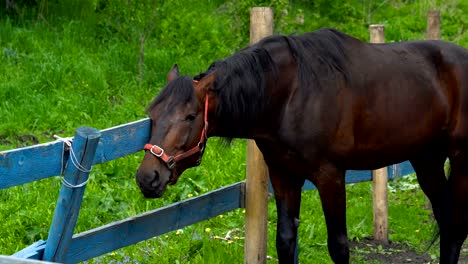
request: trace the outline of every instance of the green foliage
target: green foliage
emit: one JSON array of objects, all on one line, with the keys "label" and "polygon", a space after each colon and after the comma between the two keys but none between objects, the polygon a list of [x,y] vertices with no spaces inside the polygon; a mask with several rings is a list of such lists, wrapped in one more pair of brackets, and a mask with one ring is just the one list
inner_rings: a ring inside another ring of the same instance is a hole
[{"label": "green foliage", "polygon": [[126,1],[128,0],[112,1],[99,1],[99,12],[101,17],[99,25],[109,32],[106,32],[111,35],[116,33],[120,35],[129,42],[138,42],[138,35],[142,33],[152,25],[160,12],[161,12],[160,7],[155,0],[141,1]]},{"label": "green foliage", "polygon": [[[468,5],[467,1],[416,0],[372,1],[276,0],[136,1],[86,0],[49,1],[41,0],[25,5],[18,1],[18,10],[7,15],[4,9],[0,11],[0,151],[52,140],[52,134],[71,136],[77,127],[86,125],[101,129],[133,121],[145,117],[145,107],[164,85],[167,72],[174,63],[178,63],[183,73],[193,75],[205,70],[212,61],[223,58],[248,45],[250,9],[255,6],[272,6],[275,10],[275,32],[286,34],[300,33],[324,27],[335,27],[363,40],[368,40],[368,25],[375,23],[385,23],[387,41],[424,39],[426,10],[437,8],[442,13],[442,39],[468,47],[467,19]],[[245,141],[235,141],[231,147],[225,147],[217,139],[210,139],[202,166],[188,170],[175,186],[171,186],[162,199],[152,200],[143,199],[135,183],[134,173],[142,157],[140,153],[93,167],[76,228],[77,233],[197,195],[244,179],[245,166]],[[242,263],[244,211],[240,209],[212,219],[88,261],[92,263],[129,262],[154,263]],[[0,254],[11,254],[40,239],[46,239],[56,202],[61,180],[56,177],[0,191],[0,216],[3,220],[0,232]],[[396,193],[390,193],[390,240],[406,243],[421,252],[431,238],[433,226],[420,189],[405,188],[415,180],[411,178],[391,184]],[[317,191],[303,192],[303,204],[301,209],[300,246],[300,263],[330,263],[326,243],[326,228]],[[348,202],[348,229],[350,238],[360,240],[372,234],[371,188],[369,183],[347,186]],[[268,253],[272,263],[277,263],[274,239],[276,226],[275,204],[272,200],[269,205],[269,235]],[[144,74],[140,84],[139,75],[140,36],[147,32],[144,54]],[[230,230],[233,238],[229,240],[224,239]],[[354,262],[362,262],[353,255]]]}]

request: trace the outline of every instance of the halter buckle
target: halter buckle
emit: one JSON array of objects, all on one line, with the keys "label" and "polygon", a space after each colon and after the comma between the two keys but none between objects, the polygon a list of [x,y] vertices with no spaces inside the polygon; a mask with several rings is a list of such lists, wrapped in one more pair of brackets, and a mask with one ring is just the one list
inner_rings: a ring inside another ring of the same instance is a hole
[{"label": "halter buckle", "polygon": [[[153,155],[157,157],[161,157],[164,153],[164,150],[160,147],[156,145],[153,145],[150,149],[150,151]],[[158,149],[160,152],[159,154],[157,153],[153,150],[154,148]]]},{"label": "halter buckle", "polygon": [[205,147],[205,143],[203,142],[199,142],[198,144],[199,152],[202,153],[204,152]]},{"label": "halter buckle", "polygon": [[169,169],[173,169],[175,167],[176,163],[173,157],[171,156],[166,163],[167,163],[167,165]]}]

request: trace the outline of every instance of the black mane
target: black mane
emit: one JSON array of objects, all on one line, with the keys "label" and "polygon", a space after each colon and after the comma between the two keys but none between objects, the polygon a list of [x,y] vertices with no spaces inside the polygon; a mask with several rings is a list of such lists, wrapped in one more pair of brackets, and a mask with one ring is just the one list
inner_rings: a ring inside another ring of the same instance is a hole
[{"label": "black mane", "polygon": [[326,88],[330,81],[335,81],[339,79],[347,80],[346,69],[346,55],[342,44],[343,40],[350,37],[338,31],[331,29],[325,29],[298,36],[274,36],[266,38],[253,46],[242,50],[227,58],[213,63],[206,72],[197,75],[193,79],[200,79],[212,72],[216,71],[215,86],[211,89],[218,94],[220,100],[217,111],[218,121],[225,131],[236,131],[240,123],[245,128],[252,128],[264,112],[265,104],[268,100],[265,93],[268,78],[280,78],[280,73],[272,58],[275,55],[271,49],[271,44],[280,45],[287,49],[298,65],[298,75],[302,92],[307,93]]},{"label": "black mane", "polygon": [[147,109],[147,112],[149,112],[158,104],[162,102],[168,103],[166,104],[167,109],[174,109],[178,105],[187,103],[193,100],[195,100],[196,96],[193,89],[193,79],[189,76],[181,76],[172,81],[167,84],[164,88],[158,95],[150,104]]},{"label": "black mane", "polygon": [[330,80],[342,79],[345,81],[349,81],[348,71],[347,67],[348,63],[344,43],[351,40],[358,41],[352,37],[333,29],[322,29],[317,31],[298,36],[292,36],[284,37],[284,41],[288,43],[290,52],[295,59],[298,65],[298,69],[299,79],[304,90],[313,90],[327,89],[329,85]]},{"label": "black mane", "polygon": [[219,102],[216,115],[219,126],[223,128],[223,131],[236,132],[239,130],[239,124],[242,124],[242,129],[248,128],[252,128],[255,123],[264,111],[264,106],[267,99],[265,94],[267,81],[265,72],[275,72],[274,76],[277,76],[276,70],[276,66],[267,50],[260,46],[254,46],[254,47],[243,50],[224,60],[215,62],[211,71],[216,71],[215,76],[216,76],[215,83],[212,89],[218,96]]},{"label": "black mane", "polygon": [[[216,121],[222,130],[238,134],[239,125],[242,125],[242,129],[254,127],[265,110],[265,104],[269,101],[265,92],[267,83],[280,78],[280,73],[273,59],[275,55],[272,46],[278,47],[279,45],[287,49],[297,65],[297,73],[301,86],[301,92],[306,95],[322,89],[332,89],[332,82],[339,80],[347,80],[346,56],[342,41],[353,38],[332,29],[324,29],[298,36],[274,36],[266,38],[255,45],[242,50],[225,59],[214,62],[207,71],[192,78],[198,80],[215,71],[215,82],[212,88],[219,98],[219,102],[216,114]],[[167,106],[171,108],[180,103],[187,103],[194,98],[192,79],[186,75],[169,83],[161,92],[148,108],[150,110],[157,104],[163,101],[170,100]]]}]

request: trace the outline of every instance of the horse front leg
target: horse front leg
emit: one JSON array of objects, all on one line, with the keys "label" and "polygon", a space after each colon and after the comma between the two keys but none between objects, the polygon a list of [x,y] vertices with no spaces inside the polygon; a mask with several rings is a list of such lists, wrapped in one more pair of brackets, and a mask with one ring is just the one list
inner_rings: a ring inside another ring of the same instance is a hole
[{"label": "horse front leg", "polygon": [[345,171],[337,168],[331,164],[327,164],[321,166],[317,173],[315,173],[311,179],[318,189],[326,222],[328,235],[328,248],[330,256],[335,263],[349,263],[349,251],[346,222],[346,202],[345,179]]},{"label": "horse front leg", "polygon": [[278,257],[280,264],[292,263],[296,263],[297,232],[299,223],[299,219],[301,196],[301,191],[305,180],[301,177],[292,177],[283,173],[271,166],[269,166],[269,175],[274,190],[276,202],[278,219],[277,226],[276,244]]}]

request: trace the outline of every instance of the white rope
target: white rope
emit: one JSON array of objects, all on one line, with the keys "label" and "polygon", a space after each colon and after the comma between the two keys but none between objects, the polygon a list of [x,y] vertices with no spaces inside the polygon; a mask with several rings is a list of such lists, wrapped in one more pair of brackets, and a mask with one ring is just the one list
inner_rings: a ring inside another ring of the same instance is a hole
[{"label": "white rope", "polygon": [[74,185],[65,180],[64,175],[63,177],[64,172],[64,168],[63,164],[64,158],[65,149],[65,145],[67,146],[70,152],[70,160],[74,167],[80,171],[86,173],[90,173],[92,168],[88,169],[87,169],[82,165],[80,163],[76,156],[76,155],[72,147],[72,138],[63,138],[57,135],[54,135],[54,138],[64,143],[63,147],[62,156],[61,167],[62,181],[64,186],[71,188],[79,188],[84,186],[88,183],[89,179],[89,178],[85,181],[77,185]]},{"label": "white rope", "polygon": [[62,175],[62,181],[63,185],[69,188],[79,188],[85,186],[88,182],[89,180],[89,176],[88,179],[80,184],[76,185],[74,185],[65,180],[65,179]]}]

